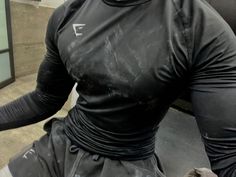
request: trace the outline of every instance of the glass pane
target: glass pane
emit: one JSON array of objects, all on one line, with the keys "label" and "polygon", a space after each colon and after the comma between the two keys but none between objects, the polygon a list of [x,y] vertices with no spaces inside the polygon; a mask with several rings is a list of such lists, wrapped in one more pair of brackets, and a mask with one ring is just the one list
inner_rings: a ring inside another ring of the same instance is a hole
[{"label": "glass pane", "polygon": [[0,54],[0,82],[4,81],[11,78],[11,73],[10,64],[9,53],[4,53]]},{"label": "glass pane", "polygon": [[8,43],[7,30],[6,17],[5,4],[5,0],[0,0],[0,50],[4,49],[8,49]]}]

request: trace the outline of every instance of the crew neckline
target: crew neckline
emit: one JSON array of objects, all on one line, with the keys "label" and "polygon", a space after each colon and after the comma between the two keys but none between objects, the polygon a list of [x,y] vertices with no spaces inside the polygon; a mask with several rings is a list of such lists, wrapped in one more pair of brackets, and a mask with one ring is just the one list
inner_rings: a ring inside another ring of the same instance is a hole
[{"label": "crew neckline", "polygon": [[134,6],[146,3],[152,0],[104,0],[102,1],[108,5],[112,6],[121,7]]}]

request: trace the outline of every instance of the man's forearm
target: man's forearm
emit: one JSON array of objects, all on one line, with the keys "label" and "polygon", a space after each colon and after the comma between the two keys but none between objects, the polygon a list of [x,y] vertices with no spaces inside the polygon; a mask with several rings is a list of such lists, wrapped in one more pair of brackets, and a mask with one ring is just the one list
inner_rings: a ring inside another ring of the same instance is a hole
[{"label": "man's forearm", "polygon": [[63,105],[65,100],[61,100],[57,98],[53,98],[49,96],[41,94],[40,93],[39,91],[34,91],[19,98],[1,107],[0,108],[0,131],[19,127],[31,124],[36,123],[49,117],[56,113]]}]

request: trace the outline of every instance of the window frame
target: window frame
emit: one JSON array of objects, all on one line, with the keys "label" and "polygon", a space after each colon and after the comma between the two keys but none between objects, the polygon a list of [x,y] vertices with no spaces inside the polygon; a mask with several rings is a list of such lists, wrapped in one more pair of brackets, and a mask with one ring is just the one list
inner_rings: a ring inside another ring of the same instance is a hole
[{"label": "window frame", "polygon": [[10,4],[9,0],[5,0],[5,8],[6,16],[7,30],[8,44],[8,48],[6,49],[0,50],[0,54],[7,53],[9,53],[10,67],[11,77],[8,79],[4,81],[0,82],[0,89],[11,83],[15,81],[15,75],[14,66],[13,49],[12,34],[11,21]]}]

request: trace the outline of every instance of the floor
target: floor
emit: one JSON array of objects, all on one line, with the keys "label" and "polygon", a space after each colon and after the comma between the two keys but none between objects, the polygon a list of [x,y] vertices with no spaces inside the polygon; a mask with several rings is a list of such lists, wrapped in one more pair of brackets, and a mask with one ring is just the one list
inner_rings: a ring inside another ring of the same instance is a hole
[{"label": "floor", "polygon": [[164,119],[160,124],[160,128],[157,134],[156,145],[156,151],[158,154],[166,172],[166,177],[183,177],[186,172],[193,168],[206,167],[210,168],[209,162],[206,155],[199,131],[196,124],[194,117],[176,110],[174,109],[170,109]]},{"label": "floor", "polygon": [[[42,129],[43,123],[48,120],[46,120],[39,123],[21,128],[10,130],[0,132],[0,168],[4,166],[9,160],[10,156],[11,157],[18,152],[24,147],[40,137],[45,133]],[[0,89],[0,106],[11,101],[28,92],[32,91],[35,87],[36,83],[35,84],[36,76],[37,75],[34,74],[19,78],[12,84],[2,89]],[[66,111],[63,109],[57,113],[57,116],[62,117],[66,115]]]},{"label": "floor", "polygon": [[[162,122],[159,130],[157,134],[156,146],[156,150],[161,160],[163,165],[166,172],[166,177],[182,177],[185,172],[192,168],[197,167],[209,167],[209,163],[206,157],[200,135],[195,122],[194,117],[171,108]],[[25,146],[30,143],[44,134],[42,127],[45,121],[44,121],[37,124],[17,129],[0,132],[0,167],[7,163],[10,157],[11,157],[18,152]],[[33,90],[35,86],[36,75],[33,74],[28,76],[17,79],[14,83],[0,90],[0,106],[28,92]],[[67,110],[63,109],[57,113],[57,116],[62,116],[66,115],[66,111]]]}]

